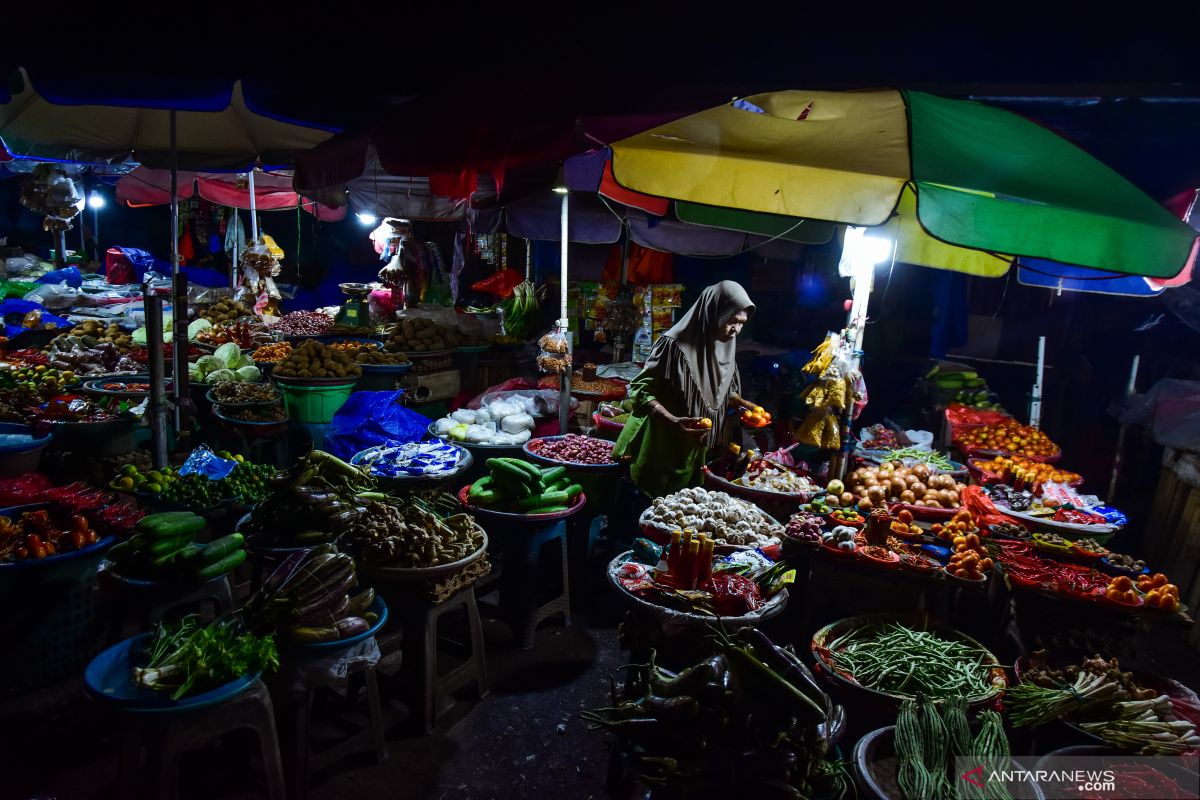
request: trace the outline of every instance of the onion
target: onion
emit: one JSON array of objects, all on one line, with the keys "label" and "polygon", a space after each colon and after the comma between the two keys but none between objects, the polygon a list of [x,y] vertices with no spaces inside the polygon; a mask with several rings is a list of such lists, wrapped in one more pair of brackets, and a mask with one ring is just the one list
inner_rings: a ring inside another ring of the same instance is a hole
[{"label": "onion", "polygon": [[876,505],[868,498],[859,501],[859,509],[864,512],[872,510]]},{"label": "onion", "polygon": [[884,490],[878,486],[871,486],[867,492],[868,499],[873,503],[878,503],[886,499]]},{"label": "onion", "polygon": [[917,497],[923,497],[930,489],[923,483],[918,482],[909,487]]},{"label": "onion", "polygon": [[842,506],[852,506],[855,502],[855,495],[850,492],[843,492],[840,497],[840,501]]},{"label": "onion", "polygon": [[904,502],[910,504],[914,503],[916,498],[912,490],[906,490],[901,493],[900,499]]}]

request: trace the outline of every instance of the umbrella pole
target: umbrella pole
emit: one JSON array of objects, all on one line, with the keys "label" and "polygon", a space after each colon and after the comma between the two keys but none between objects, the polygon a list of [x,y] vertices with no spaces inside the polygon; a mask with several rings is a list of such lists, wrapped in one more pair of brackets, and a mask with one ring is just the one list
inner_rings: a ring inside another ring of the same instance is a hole
[{"label": "umbrella pole", "polygon": [[152,438],[152,453],[153,465],[157,469],[167,465],[167,416],[163,351],[163,319],[162,298],[148,280],[143,286],[143,297],[148,349],[148,370],[150,378],[149,409]]},{"label": "umbrella pole", "polygon": [[[1117,484],[1123,465],[1123,451],[1127,433],[1127,425],[1121,424],[1119,429],[1106,500],[1110,504],[1114,502]],[[1134,355],[1132,363],[1129,378],[1124,394],[1124,401],[1122,411],[1136,391],[1136,383],[1139,367],[1140,355]]]},{"label": "umbrella pole", "polygon": [[251,218],[251,241],[257,240],[259,235],[256,208],[255,175],[255,171],[253,167],[248,174],[249,207]]},{"label": "umbrella pole", "polygon": [[[568,303],[568,263],[569,241],[569,194],[563,191],[561,200],[560,221],[561,255],[560,276],[560,312],[559,327],[568,338],[568,353],[572,349],[568,331],[567,307]],[[570,390],[571,366],[569,362],[560,379],[559,418],[560,434],[567,434],[570,415]]]}]

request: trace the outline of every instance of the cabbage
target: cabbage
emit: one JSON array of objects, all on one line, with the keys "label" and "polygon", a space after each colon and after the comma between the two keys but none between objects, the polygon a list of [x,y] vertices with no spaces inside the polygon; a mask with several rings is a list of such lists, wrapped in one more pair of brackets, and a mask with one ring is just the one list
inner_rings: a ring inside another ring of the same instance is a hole
[{"label": "cabbage", "polygon": [[246,382],[256,382],[261,378],[261,373],[257,367],[251,365],[237,368],[235,372],[239,380]]},{"label": "cabbage", "polygon": [[191,322],[188,327],[188,340],[194,340],[199,333],[212,327],[212,323],[202,317]]},{"label": "cabbage", "polygon": [[231,370],[241,366],[241,354],[239,346],[233,342],[229,342],[218,347],[213,355],[217,358],[221,360],[223,366],[227,367]]},{"label": "cabbage", "polygon": [[212,384],[229,381],[238,381],[237,373],[227,368],[222,368],[208,374],[207,381]]},{"label": "cabbage", "polygon": [[202,375],[206,375],[217,370],[226,368],[226,364],[223,359],[219,358],[215,355],[206,355],[198,358],[195,363]]},{"label": "cabbage", "polygon": [[145,346],[148,341],[148,332],[146,327],[142,326],[134,330],[131,336],[133,343],[140,346]]},{"label": "cabbage", "polygon": [[196,363],[189,363],[188,366],[189,381],[198,382],[203,382],[201,370]]}]

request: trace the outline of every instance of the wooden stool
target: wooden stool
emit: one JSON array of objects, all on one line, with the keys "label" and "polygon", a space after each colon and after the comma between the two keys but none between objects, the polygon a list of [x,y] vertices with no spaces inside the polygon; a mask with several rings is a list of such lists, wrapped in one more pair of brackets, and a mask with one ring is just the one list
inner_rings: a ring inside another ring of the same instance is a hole
[{"label": "wooden stool", "polygon": [[[405,597],[385,596],[391,609],[403,609],[403,633],[381,638],[380,647],[385,656],[403,645],[405,651],[404,664],[401,673],[406,691],[404,699],[409,706],[420,730],[426,734],[433,733],[444,711],[443,704],[458,692],[472,685],[478,700],[487,695],[486,656],[481,624],[473,585],[467,585],[441,603],[433,603],[411,596]],[[461,609],[465,616],[467,640],[458,644],[467,651],[465,661],[443,675],[439,668],[439,643],[453,641],[439,635],[439,624],[445,615]]]},{"label": "wooden stool", "polygon": [[[521,649],[532,649],[537,627],[547,618],[561,613],[565,625],[571,625],[570,606],[569,551],[566,519],[543,525],[513,525],[495,533],[493,541],[501,548],[503,563],[502,575],[498,583],[500,587],[500,605],[492,607],[498,616],[505,618],[513,630],[514,638]],[[558,547],[557,569],[552,571],[550,594],[543,600],[539,599],[542,574],[541,565],[543,548],[553,544]]]},{"label": "wooden stool", "polygon": [[178,797],[180,756],[184,752],[235,730],[250,728],[257,734],[261,750],[267,793],[270,800],[285,800],[284,780],[271,700],[265,685],[258,679],[247,690],[228,700],[209,707],[175,713],[151,714],[128,714],[122,740],[119,771],[119,796],[124,800],[137,798],[142,768],[142,750],[146,749],[148,766],[154,765],[154,797],[160,800],[172,800]]},{"label": "wooden stool", "polygon": [[[375,749],[376,763],[387,761],[388,754],[384,731],[382,708],[375,663],[350,663],[348,667],[346,693],[344,697],[337,690],[337,680],[325,674],[305,675],[305,692],[287,705],[287,714],[292,732],[290,751],[290,770],[292,781],[288,794],[289,800],[302,800],[306,797],[309,780],[312,774],[354,753],[370,748]],[[359,675],[365,685],[369,723],[337,744],[318,750],[312,749],[311,730],[314,704],[319,694],[333,695],[349,706],[358,706],[358,687],[353,684]]]}]

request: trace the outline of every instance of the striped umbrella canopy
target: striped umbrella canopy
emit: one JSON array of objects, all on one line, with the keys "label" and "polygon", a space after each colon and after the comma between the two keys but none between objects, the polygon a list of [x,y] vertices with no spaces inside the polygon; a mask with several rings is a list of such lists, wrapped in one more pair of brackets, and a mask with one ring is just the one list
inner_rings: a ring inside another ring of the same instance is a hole
[{"label": "striped umbrella canopy", "polygon": [[977,102],[947,99],[919,92],[887,89],[855,92],[785,91],[755,95],[672,121],[612,144],[612,180],[625,189],[688,203],[736,211],[864,226],[895,225],[896,260],[987,276],[1003,275],[1017,257],[1038,258],[1116,273],[1168,279],[1190,268],[1200,247],[1196,232],[1128,181],[1062,137],[1017,114]]}]

